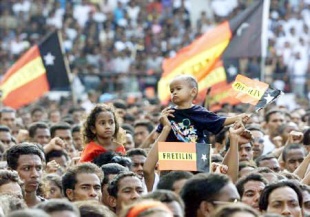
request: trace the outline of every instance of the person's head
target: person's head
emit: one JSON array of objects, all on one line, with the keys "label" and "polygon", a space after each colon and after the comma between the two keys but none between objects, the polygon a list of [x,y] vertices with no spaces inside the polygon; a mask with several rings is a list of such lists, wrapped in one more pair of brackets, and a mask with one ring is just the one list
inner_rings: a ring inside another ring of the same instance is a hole
[{"label": "person's head", "polygon": [[292,173],[293,173],[302,162],[304,160],[306,153],[306,152],[303,146],[298,144],[290,144],[292,145],[285,146],[284,150],[283,148],[282,156],[283,162],[281,162],[281,166],[285,169]]},{"label": "person's head", "polygon": [[249,206],[243,203],[232,203],[234,204],[230,204],[224,205],[220,207],[214,212],[213,217],[258,217],[260,216],[258,212]]},{"label": "person's head", "polygon": [[271,183],[275,183],[279,181],[280,180],[278,174],[274,172],[274,171],[267,167],[260,167],[256,168],[253,172],[261,174],[268,182],[269,184]]},{"label": "person's head", "polygon": [[35,206],[35,208],[40,209],[44,211],[52,217],[80,217],[80,215],[79,211],[75,205],[68,201],[64,199],[52,199],[41,203]]},{"label": "person's head", "polygon": [[45,155],[46,159],[46,163],[47,163],[54,160],[63,168],[66,169],[69,163],[69,158],[68,154],[64,151],[60,150],[53,150],[49,152]]},{"label": "person's head", "polygon": [[264,179],[262,175],[257,173],[252,173],[248,175],[239,179],[236,185],[238,192],[241,198],[241,201],[246,204],[257,210],[259,210],[259,208],[258,204],[260,195],[262,191],[268,183],[268,181]]},{"label": "person's head", "polygon": [[131,159],[128,157],[123,156],[118,153],[117,153],[113,151],[109,151],[105,152],[100,154],[100,155],[93,159],[92,163],[96,164],[99,168],[100,167],[103,165],[110,163],[116,163],[125,167],[130,168],[132,163]]},{"label": "person's head", "polygon": [[259,207],[262,212],[272,213],[276,213],[285,216],[302,217],[302,211],[303,201],[302,194],[300,189],[294,182],[288,181],[283,181],[275,183],[266,186],[261,195],[259,203]]},{"label": "person's head", "polygon": [[197,97],[198,91],[198,84],[196,79],[192,76],[183,74],[184,75],[175,76],[177,77],[173,78],[169,85],[171,94],[171,100],[174,104],[178,106],[182,106],[184,104],[191,104],[196,97]]},{"label": "person's head", "polygon": [[173,214],[174,217],[183,217],[184,215],[184,210],[185,208],[184,203],[180,197],[175,193],[171,191],[167,190],[157,190],[155,191],[154,191],[142,196],[141,198],[142,200],[146,199],[150,199],[162,202],[163,203],[168,207]]},{"label": "person's head", "polygon": [[14,109],[7,107],[0,109],[0,125],[4,125],[10,128],[11,130],[14,125],[16,120],[16,111]]},{"label": "person's head", "polygon": [[282,142],[284,145],[287,141],[289,137],[291,131],[299,131],[299,129],[297,125],[293,122],[285,122],[287,123],[283,123],[278,129],[278,133],[281,137],[282,138]]},{"label": "person's head", "polygon": [[113,102],[113,105],[115,109],[118,116],[119,117],[123,120],[124,116],[125,116],[127,107],[125,101],[119,100],[117,100]]},{"label": "person's head", "polygon": [[147,137],[152,131],[154,128],[153,124],[148,120],[139,120],[134,123],[134,138],[135,146],[138,147],[140,146]]},{"label": "person's head", "polygon": [[78,201],[73,204],[79,209],[80,215],[82,217],[115,217],[115,214],[111,211],[105,206],[96,201]]},{"label": "person's head", "polygon": [[59,123],[51,126],[50,129],[51,138],[58,137],[62,139],[66,144],[67,145],[71,145],[73,141],[72,142],[71,126],[67,123]]},{"label": "person's head", "polygon": [[43,178],[43,190],[44,198],[48,199],[52,199],[63,198],[62,180],[60,176],[56,174],[49,174],[44,177]]},{"label": "person's head", "polygon": [[74,107],[69,110],[69,114],[73,115],[72,116],[72,119],[75,124],[80,124],[80,122],[82,118],[85,111],[85,109],[81,107]]},{"label": "person's head", "polygon": [[246,128],[251,132],[252,136],[253,154],[253,159],[255,159],[262,155],[262,154],[264,150],[264,133],[261,128],[250,126]]},{"label": "person's head", "polygon": [[[14,211],[26,209],[27,207],[23,198],[18,198],[14,196],[10,195],[2,194],[0,194],[0,215],[1,217],[5,215],[6,216],[10,213]],[[2,214],[1,211],[1,207],[4,212],[2,216]]]},{"label": "person's head", "polygon": [[64,194],[70,201],[89,200],[93,200],[100,201],[102,196],[101,189],[101,183],[104,176],[102,170],[94,164],[90,163],[83,163],[72,167],[68,169],[62,178],[62,185]]},{"label": "person's head", "polygon": [[310,187],[307,185],[302,184],[301,186],[300,184],[300,188],[302,192],[303,200],[303,207],[304,217],[310,217]]},{"label": "person's head", "polygon": [[255,170],[256,166],[249,162],[240,162],[239,165],[239,178],[247,175]]},{"label": "person's head", "polygon": [[162,203],[158,201],[148,200],[142,200],[130,205],[123,210],[119,216],[122,217],[129,217],[133,216],[146,217],[173,217],[173,216],[170,210]]},{"label": "person's head", "polygon": [[118,119],[113,107],[106,104],[97,104],[92,110],[88,116],[87,117],[83,125],[83,129],[82,131],[84,142],[84,144],[86,144],[97,139],[104,138],[116,138],[117,135],[119,130],[119,124]]},{"label": "person's head", "polygon": [[277,130],[285,121],[285,114],[280,110],[271,110],[265,114],[265,117],[266,127],[268,131],[268,135],[273,136],[275,136],[277,132]]},{"label": "person's head", "polygon": [[270,154],[266,154],[268,155],[263,155],[257,158],[255,162],[256,162],[257,167],[266,167],[274,171],[275,172],[280,172],[281,170],[280,165],[277,159],[274,155]]},{"label": "person's head", "polygon": [[21,182],[19,178],[18,174],[16,171],[4,170],[0,170],[0,195],[11,195],[21,199],[23,198],[23,194],[21,186]]},{"label": "person's head", "polygon": [[33,123],[34,122],[44,121],[46,114],[44,108],[40,107],[36,107],[32,109],[30,113],[31,113],[31,117]]},{"label": "person's head", "polygon": [[310,152],[310,128],[306,129],[303,133],[304,137],[303,135],[303,140],[302,142],[307,151]]},{"label": "person's head", "polygon": [[11,212],[7,217],[51,217],[51,216],[42,210],[40,209],[29,208],[27,209],[19,210]]},{"label": "person's head", "polygon": [[110,205],[111,207],[115,207],[116,213],[120,213],[119,212],[124,206],[125,205],[129,205],[131,204],[139,198],[141,197],[141,196],[144,192],[143,184],[139,177],[134,173],[132,172],[126,172],[118,175],[110,182],[108,188],[108,192],[110,196]]},{"label": "person's head", "polygon": [[59,123],[61,120],[61,116],[60,111],[55,109],[56,110],[51,110],[48,115],[49,121],[54,124]]},{"label": "person's head", "polygon": [[0,125],[0,140],[3,144],[5,148],[7,148],[11,147],[13,143],[12,141],[12,137],[10,129],[6,126],[2,125]]},{"label": "person's head", "polygon": [[51,137],[49,128],[47,124],[43,122],[35,122],[30,125],[28,131],[29,131],[29,135],[31,142],[38,143],[42,145],[42,146],[48,144],[48,141],[49,143]]},{"label": "person's head", "polygon": [[185,217],[194,217],[211,216],[214,211],[218,206],[228,203],[234,202],[240,199],[238,192],[234,184],[230,181],[229,177],[221,174],[211,173],[206,175],[204,174],[199,174],[193,177],[186,182],[181,191],[180,194],[185,204]]},{"label": "person's head", "polygon": [[134,148],[135,147],[134,138],[132,134],[130,133],[126,133],[126,142],[124,146],[126,150],[127,151],[128,151]]},{"label": "person's head", "polygon": [[80,151],[84,150],[83,149],[83,142],[81,130],[81,126],[79,125],[75,125],[73,126],[71,131],[74,144],[75,148]]},{"label": "person's head", "polygon": [[243,144],[239,144],[239,161],[242,162],[251,162],[253,159],[253,151],[252,147],[253,148],[251,143],[247,143]]},{"label": "person's head", "polygon": [[101,167],[101,168],[104,174],[104,178],[101,184],[102,192],[102,203],[107,206],[110,206],[109,201],[109,199],[108,186],[111,181],[115,177],[119,174],[124,172],[128,172],[129,171],[128,168],[127,168],[116,163],[109,163],[102,166]]},{"label": "person's head", "polygon": [[146,151],[142,149],[138,148],[133,148],[135,149],[130,150],[127,152],[127,156],[131,159],[132,163],[131,167],[131,171],[135,173],[141,178],[143,178],[143,167],[147,157]]},{"label": "person's head", "polygon": [[7,164],[9,169],[17,171],[19,176],[24,183],[24,188],[26,192],[33,192],[37,191],[42,175],[43,165],[45,160],[43,151],[37,146],[33,144],[29,143],[21,143],[23,144],[16,145],[7,150],[6,154],[7,156]]},{"label": "person's head", "polygon": [[185,171],[172,171],[166,174],[161,177],[159,182],[157,186],[157,189],[169,190],[179,194],[186,181],[192,177],[193,177],[193,174],[189,172]]}]

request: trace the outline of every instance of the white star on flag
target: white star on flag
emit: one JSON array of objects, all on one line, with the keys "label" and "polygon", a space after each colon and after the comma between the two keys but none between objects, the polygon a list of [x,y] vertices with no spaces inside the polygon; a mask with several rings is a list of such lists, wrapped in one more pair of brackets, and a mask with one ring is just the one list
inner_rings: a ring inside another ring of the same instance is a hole
[{"label": "white star on flag", "polygon": [[235,76],[237,73],[237,69],[234,65],[230,65],[227,70],[227,71],[231,77]]},{"label": "white star on flag", "polygon": [[270,103],[273,99],[275,97],[273,97],[269,94],[268,93],[266,97],[264,97],[266,101],[266,104]]},{"label": "white star on flag", "polygon": [[201,160],[202,159],[204,161],[208,160],[207,159],[207,158],[206,154],[202,154]]},{"label": "white star on flag", "polygon": [[43,57],[46,65],[54,65],[55,56],[53,56],[50,52],[48,53]]},{"label": "white star on flag", "polygon": [[244,30],[249,27],[249,24],[247,23],[242,23],[238,29],[237,30],[237,36],[241,36],[243,31]]}]

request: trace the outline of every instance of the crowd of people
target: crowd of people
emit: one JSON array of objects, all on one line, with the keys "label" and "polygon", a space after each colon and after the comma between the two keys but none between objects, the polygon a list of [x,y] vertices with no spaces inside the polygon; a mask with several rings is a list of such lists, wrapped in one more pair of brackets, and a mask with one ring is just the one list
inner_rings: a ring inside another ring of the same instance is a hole
[{"label": "crowd of people", "polygon": [[[43,98],[33,104],[17,110],[0,105],[0,216],[18,217],[22,216],[41,217],[50,216],[91,217],[102,216],[140,217],[144,216],[173,217],[242,217],[275,216],[310,217],[310,119],[309,100],[301,104],[296,101],[295,109],[273,103],[258,113],[249,113],[250,109],[246,105],[226,106],[214,113],[195,103],[199,87],[195,78],[187,75],[177,76],[170,81],[171,106],[167,108],[145,91],[151,86],[156,94],[157,81],[161,74],[161,64],[164,58],[174,56],[178,50],[217,24],[236,15],[254,1],[220,0],[209,1],[211,14],[203,11],[196,24],[191,21],[191,5],[195,1],[177,0],[146,1],[140,0],[83,0],[79,1],[61,0],[9,0],[0,2],[0,67],[3,73],[33,44],[39,41],[49,31],[60,29],[66,54],[73,74],[87,96],[76,101],[69,97],[58,100]],[[271,0],[268,56],[265,67],[266,80],[285,92],[294,92],[297,97],[307,98],[309,65],[309,0],[290,1]],[[160,171],[158,147],[160,142],[206,143],[211,143],[209,173],[198,171]],[[240,73],[255,77],[261,71],[258,59],[241,60]],[[128,93],[141,94],[132,99]]]}]

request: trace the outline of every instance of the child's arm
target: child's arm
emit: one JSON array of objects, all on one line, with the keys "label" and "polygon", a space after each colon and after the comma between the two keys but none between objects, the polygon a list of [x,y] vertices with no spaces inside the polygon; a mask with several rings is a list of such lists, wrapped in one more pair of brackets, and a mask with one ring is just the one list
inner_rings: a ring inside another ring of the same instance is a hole
[{"label": "child's arm", "polygon": [[169,134],[171,129],[171,126],[167,116],[171,115],[170,114],[169,110],[163,110],[162,115],[161,113],[160,121],[163,125],[163,127],[162,131],[149,152],[143,168],[145,183],[147,187],[148,192],[152,191],[155,178],[155,170],[156,164],[158,160],[158,143],[160,142],[164,142]]},{"label": "child's arm", "polygon": [[249,120],[250,116],[251,115],[243,113],[232,117],[227,117],[224,123],[224,126],[230,125],[235,123],[237,121],[242,121],[242,123],[246,123]]}]

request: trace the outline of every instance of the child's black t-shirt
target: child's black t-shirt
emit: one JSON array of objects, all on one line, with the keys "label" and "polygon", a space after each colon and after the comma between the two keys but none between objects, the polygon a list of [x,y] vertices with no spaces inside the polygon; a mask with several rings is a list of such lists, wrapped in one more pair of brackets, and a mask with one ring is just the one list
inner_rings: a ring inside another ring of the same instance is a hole
[{"label": "child's black t-shirt", "polygon": [[[203,135],[203,131],[206,130],[213,133],[213,134],[217,134],[223,127],[226,117],[221,117],[209,111],[205,108],[199,105],[195,105],[188,109],[178,109],[174,108],[175,112],[172,114],[176,117],[169,117],[172,128],[165,142],[188,142],[203,143],[204,141]],[[163,125],[159,124],[156,131],[159,133],[162,131]]]}]

